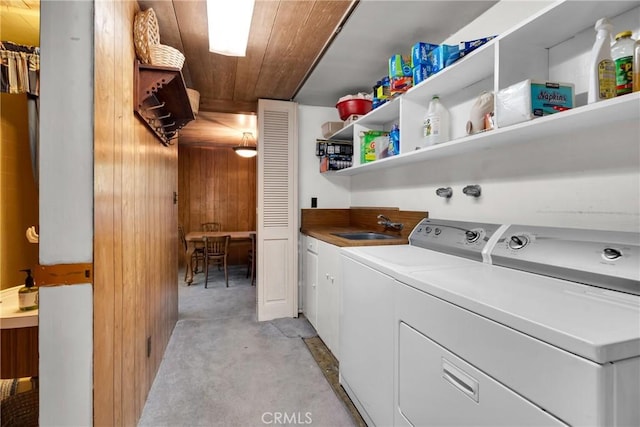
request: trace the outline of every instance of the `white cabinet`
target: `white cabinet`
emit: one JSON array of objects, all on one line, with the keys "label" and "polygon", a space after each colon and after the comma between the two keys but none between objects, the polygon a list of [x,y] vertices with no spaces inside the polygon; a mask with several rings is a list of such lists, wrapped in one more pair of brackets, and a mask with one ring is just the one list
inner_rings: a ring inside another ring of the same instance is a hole
[{"label": "white cabinet", "polygon": [[339,247],[327,243],[319,240],[318,245],[318,257],[317,302],[318,309],[317,314],[317,332],[327,346],[338,360],[340,359],[339,354],[339,342],[338,337],[340,293],[341,271]]},{"label": "white cabinet", "polygon": [[341,272],[339,247],[332,245],[309,236],[302,235],[302,244],[304,248],[303,276],[303,312],[327,347],[331,350],[335,357],[339,360],[339,342],[338,338]]},{"label": "white cabinet", "polygon": [[303,251],[303,312],[305,316],[313,326],[317,329],[317,291],[318,269],[318,241],[313,237],[302,235]]},{"label": "white cabinet", "polygon": [[[465,57],[419,84],[400,97],[378,108],[338,132],[329,139],[354,139],[354,166],[334,173],[338,175],[352,175],[450,156],[468,155],[473,152],[513,144],[523,144],[551,136],[565,135],[569,138],[579,129],[609,128],[625,138],[637,138],[637,128],[626,126],[625,130],[619,128],[621,123],[636,123],[640,115],[637,106],[640,101],[640,93],[634,93],[591,105],[585,105],[588,82],[587,66],[591,47],[595,39],[594,23],[601,17],[609,17],[617,30],[639,31],[637,19],[640,1],[611,1],[603,2],[577,1],[560,1],[551,5],[514,28],[504,33]],[[465,125],[473,102],[482,91],[498,91],[527,78],[545,81],[570,82],[575,84],[576,109],[469,136],[466,135]],[[400,126],[400,155],[359,165],[359,133],[370,128],[389,130],[395,122]],[[422,121],[431,97],[437,94],[451,113],[452,141],[416,150],[420,140]]]},{"label": "white cabinet", "polygon": [[342,304],[340,312],[340,382],[369,426],[393,426],[394,374],[394,279],[346,256],[342,256]]}]

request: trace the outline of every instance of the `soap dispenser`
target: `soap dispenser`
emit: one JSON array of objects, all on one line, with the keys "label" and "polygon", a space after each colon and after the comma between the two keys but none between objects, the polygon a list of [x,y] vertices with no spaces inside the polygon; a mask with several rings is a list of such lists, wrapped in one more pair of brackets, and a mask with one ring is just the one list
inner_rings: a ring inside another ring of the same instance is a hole
[{"label": "soap dispenser", "polygon": [[33,277],[31,275],[31,269],[19,270],[27,274],[27,276],[25,279],[24,286],[18,291],[19,303],[19,309],[22,311],[26,311],[33,310],[38,308],[38,289],[35,285]]}]

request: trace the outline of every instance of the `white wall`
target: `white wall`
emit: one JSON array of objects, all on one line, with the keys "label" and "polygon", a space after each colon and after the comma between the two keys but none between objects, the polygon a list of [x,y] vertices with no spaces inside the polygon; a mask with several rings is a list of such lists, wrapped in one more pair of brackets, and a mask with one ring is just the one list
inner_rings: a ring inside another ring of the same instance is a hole
[{"label": "white wall", "polygon": [[319,158],[315,156],[316,139],[322,139],[321,125],[328,121],[340,121],[336,108],[305,106],[300,105],[298,110],[299,138],[299,208],[311,208],[311,197],[318,197],[318,208],[346,208],[350,206],[350,177],[333,176],[329,173],[320,175],[319,168]]},{"label": "white wall", "polygon": [[[41,1],[41,53],[40,140],[40,228],[39,261],[43,265],[92,262],[93,228],[93,1]],[[92,399],[93,306],[92,287],[89,283],[78,285],[41,288],[39,299],[39,370],[40,392],[39,416],[41,426],[91,426],[93,418]]]}]

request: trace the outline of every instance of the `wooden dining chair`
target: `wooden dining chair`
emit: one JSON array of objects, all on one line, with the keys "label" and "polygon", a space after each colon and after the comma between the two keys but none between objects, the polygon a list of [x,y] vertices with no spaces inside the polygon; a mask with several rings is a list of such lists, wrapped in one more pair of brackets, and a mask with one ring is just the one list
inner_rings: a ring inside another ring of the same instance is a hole
[{"label": "wooden dining chair", "polygon": [[251,242],[251,247],[248,252],[247,265],[247,278],[251,277],[251,283],[252,287],[255,283],[256,269],[256,255],[257,257],[256,248],[256,233],[250,233],[249,235]]},{"label": "wooden dining chair", "polygon": [[226,286],[228,288],[228,277],[227,260],[230,237],[228,234],[223,236],[215,237],[205,237],[205,288],[207,288],[208,282],[209,266],[210,264],[215,265],[222,266],[224,270]]},{"label": "wooden dining chair", "polygon": [[[195,242],[195,249],[192,255],[193,274],[203,271],[198,269],[200,263],[204,264],[204,245],[199,242]],[[184,229],[181,225],[178,225],[179,238],[186,256],[187,244]],[[187,273],[185,270],[185,282]],[[201,267],[204,268],[204,265]]]},{"label": "wooden dining chair", "polygon": [[221,224],[217,222],[207,222],[201,224],[202,230],[202,231],[213,232],[221,231]]}]

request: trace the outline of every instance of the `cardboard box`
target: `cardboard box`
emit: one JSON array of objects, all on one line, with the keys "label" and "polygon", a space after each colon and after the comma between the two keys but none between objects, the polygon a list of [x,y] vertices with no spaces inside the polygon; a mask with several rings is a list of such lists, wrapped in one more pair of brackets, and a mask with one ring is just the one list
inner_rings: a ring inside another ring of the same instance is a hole
[{"label": "cardboard box", "polygon": [[413,70],[420,65],[426,65],[428,61],[428,54],[439,45],[422,42],[418,42],[412,46],[411,51],[411,66]]},{"label": "cardboard box", "polygon": [[392,79],[396,77],[410,77],[412,73],[410,63],[410,57],[397,54],[390,57],[389,62],[389,78]]},{"label": "cardboard box", "polygon": [[324,138],[328,138],[343,128],[343,122],[325,122],[322,126],[321,128],[322,134]]},{"label": "cardboard box", "polygon": [[496,98],[496,120],[499,127],[503,127],[522,122],[541,116],[552,114],[573,108],[575,104],[574,85],[570,83],[563,83],[540,81],[528,79],[498,91]]},{"label": "cardboard box", "polygon": [[497,36],[489,36],[489,37],[468,41],[464,41],[459,43],[459,47],[460,57],[467,55],[479,47],[496,37]]},{"label": "cardboard box", "polygon": [[442,44],[430,52],[429,51],[427,64],[428,70],[428,77],[440,71],[455,62],[459,57],[459,47],[457,46]]},{"label": "cardboard box", "polygon": [[395,77],[391,79],[390,93],[393,95],[399,93],[403,93],[410,89],[413,85],[413,77],[409,76],[410,77]]},{"label": "cardboard box", "polygon": [[413,74],[413,85],[417,85],[428,78],[428,67],[425,63],[425,65],[419,65],[416,67],[412,68]]}]

